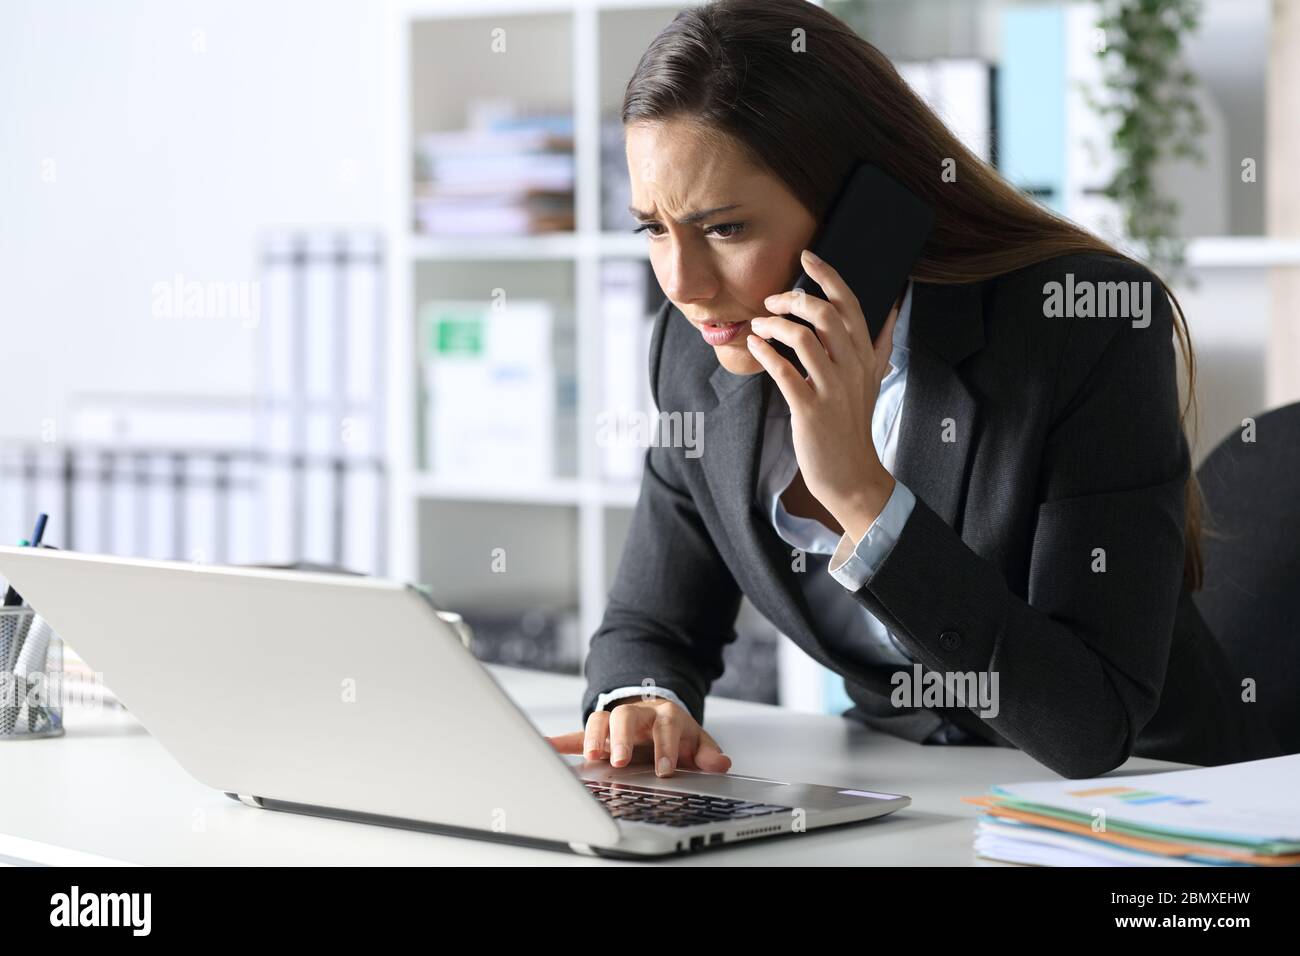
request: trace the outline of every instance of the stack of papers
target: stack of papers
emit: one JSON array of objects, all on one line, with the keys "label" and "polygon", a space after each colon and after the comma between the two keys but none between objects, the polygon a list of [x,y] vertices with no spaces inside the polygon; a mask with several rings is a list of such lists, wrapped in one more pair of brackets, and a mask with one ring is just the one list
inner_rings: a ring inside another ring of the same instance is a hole
[{"label": "stack of papers", "polygon": [[1230,765],[1142,775],[1010,784],[992,787],[988,796],[962,798],[982,808],[974,846],[977,855],[996,860],[1050,866],[1300,866],[1300,802],[1295,798],[1300,780],[1300,754]]}]

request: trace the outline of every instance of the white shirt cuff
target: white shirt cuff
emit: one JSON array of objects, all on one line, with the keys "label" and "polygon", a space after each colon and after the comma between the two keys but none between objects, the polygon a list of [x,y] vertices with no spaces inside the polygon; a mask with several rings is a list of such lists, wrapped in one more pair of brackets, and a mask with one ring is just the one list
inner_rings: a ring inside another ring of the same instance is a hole
[{"label": "white shirt cuff", "polygon": [[655,696],[668,699],[676,703],[689,713],[689,709],[673,691],[654,685],[640,685],[634,686],[628,685],[600,694],[597,699],[594,710],[601,711],[605,710],[607,705],[613,701],[630,697],[646,697]]},{"label": "white shirt cuff", "polygon": [[828,566],[829,573],[847,590],[857,592],[868,582],[891,551],[915,505],[915,496],[903,482],[895,481],[893,492],[875,521],[855,546],[847,531],[842,535]]}]

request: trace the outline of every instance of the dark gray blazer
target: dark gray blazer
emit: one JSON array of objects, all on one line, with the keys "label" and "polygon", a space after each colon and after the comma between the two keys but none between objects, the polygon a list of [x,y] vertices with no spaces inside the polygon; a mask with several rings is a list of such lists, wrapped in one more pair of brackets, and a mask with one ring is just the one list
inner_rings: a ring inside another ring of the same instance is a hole
[{"label": "dark gray blazer", "polygon": [[[1149,271],[1113,256],[1079,255],[1056,258],[988,281],[962,285],[914,284],[910,332],[910,364],[894,473],[918,499],[893,551],[854,598],[881,621],[926,670],[999,673],[999,714],[981,718],[978,707],[936,708],[984,743],[1017,747],[1066,778],[1099,775],[1135,755],[1208,765],[1273,756],[1282,750],[1254,705],[1240,699],[1242,674],[1235,673],[1182,586],[1185,483],[1191,462],[1179,420],[1171,307]],[[920,742],[934,724],[934,715],[890,705],[892,667],[877,668],[832,654],[813,630],[787,545],[765,519],[756,500],[762,422],[774,383],[767,374],[733,376],[676,308],[666,302],[655,320],[649,359],[652,388],[661,412],[702,412],[702,454],[683,447],[649,447],[636,511],[602,622],[590,643],[582,717],[584,725],[600,692],[649,680],[676,692],[702,723],[704,696],[723,670],[723,646],[732,640],[742,591],[768,620],[816,660],[845,676],[854,718],[888,733]],[[1150,325],[1141,329],[1126,318],[1045,317],[1045,285],[1069,274],[1078,282],[1151,281]],[[1097,548],[1104,549],[1105,571],[1093,571]]]}]

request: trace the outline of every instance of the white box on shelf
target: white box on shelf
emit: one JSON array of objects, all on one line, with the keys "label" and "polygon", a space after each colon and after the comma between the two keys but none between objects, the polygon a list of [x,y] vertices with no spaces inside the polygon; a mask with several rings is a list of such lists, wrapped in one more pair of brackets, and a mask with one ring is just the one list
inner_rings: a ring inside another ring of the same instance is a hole
[{"label": "white box on shelf", "polygon": [[427,302],[421,310],[426,411],[426,452],[429,469],[439,478],[468,480],[527,481],[551,478],[554,474],[554,423],[556,411],[556,377],[552,359],[553,308],[548,302],[536,300],[502,302],[460,300]]}]

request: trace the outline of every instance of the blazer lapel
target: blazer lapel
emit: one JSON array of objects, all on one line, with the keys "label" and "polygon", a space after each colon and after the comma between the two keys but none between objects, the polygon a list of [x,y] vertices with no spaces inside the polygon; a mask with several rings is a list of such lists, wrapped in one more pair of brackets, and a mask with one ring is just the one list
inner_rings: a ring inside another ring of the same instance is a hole
[{"label": "blazer lapel", "polygon": [[955,370],[957,364],[984,345],[984,327],[979,284],[948,285],[914,282],[909,335],[909,367],[893,475],[922,500],[951,527],[958,528],[968,466],[979,418],[977,402]]},{"label": "blazer lapel", "polygon": [[719,364],[709,379],[719,403],[704,413],[702,467],[716,507],[735,550],[737,576],[750,600],[777,628],[818,659],[825,661],[814,633],[806,600],[793,571],[791,550],[766,520],[758,500],[759,467],[768,403],[775,385],[765,371],[747,376],[734,375]]}]

